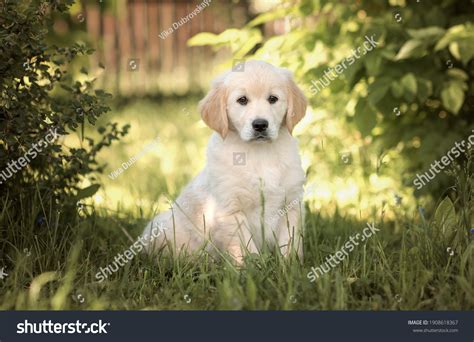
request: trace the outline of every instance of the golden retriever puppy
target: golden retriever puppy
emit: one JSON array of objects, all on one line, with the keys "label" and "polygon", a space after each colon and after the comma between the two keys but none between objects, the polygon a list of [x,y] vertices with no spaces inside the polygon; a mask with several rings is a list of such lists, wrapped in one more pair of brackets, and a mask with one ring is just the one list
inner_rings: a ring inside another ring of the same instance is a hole
[{"label": "golden retriever puppy", "polygon": [[176,252],[183,250],[192,252],[204,247],[214,255],[228,254],[240,265],[246,253],[259,253],[262,249],[278,247],[285,257],[294,252],[302,259],[302,228],[304,216],[302,201],[305,174],[302,168],[296,140],[291,135],[293,129],[306,113],[307,100],[294,82],[290,72],[261,61],[245,61],[243,71],[229,71],[217,78],[208,94],[199,104],[202,119],[214,132],[208,144],[206,166],[183,190],[171,208],[155,217],[146,227],[142,237],[147,243],[146,251],[155,252],[166,244]]}]

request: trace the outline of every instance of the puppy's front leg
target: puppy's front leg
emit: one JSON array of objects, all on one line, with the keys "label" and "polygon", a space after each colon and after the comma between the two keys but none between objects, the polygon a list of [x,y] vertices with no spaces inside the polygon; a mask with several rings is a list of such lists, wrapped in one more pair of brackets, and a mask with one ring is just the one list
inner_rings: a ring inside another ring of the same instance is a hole
[{"label": "puppy's front leg", "polygon": [[285,215],[280,218],[278,237],[278,243],[281,252],[286,258],[292,253],[296,253],[302,262],[303,258],[303,242],[302,238],[304,219],[304,209],[300,201],[295,200],[295,201],[289,203],[296,203],[293,205],[288,205],[288,209]]},{"label": "puppy's front leg", "polygon": [[247,220],[243,214],[235,214],[219,220],[218,224],[213,234],[213,239],[220,248],[228,253],[235,261],[237,265],[242,265],[244,257],[247,253],[258,253],[258,250],[249,230]]}]

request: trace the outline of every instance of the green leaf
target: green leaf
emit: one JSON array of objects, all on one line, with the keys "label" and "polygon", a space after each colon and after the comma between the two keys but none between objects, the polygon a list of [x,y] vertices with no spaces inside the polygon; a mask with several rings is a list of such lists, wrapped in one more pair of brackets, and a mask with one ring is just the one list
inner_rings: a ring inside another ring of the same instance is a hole
[{"label": "green leaf", "polygon": [[391,85],[391,91],[392,95],[396,98],[401,98],[403,94],[404,90],[403,87],[400,82],[394,81]]},{"label": "green leaf", "polygon": [[461,60],[461,56],[458,42],[453,42],[449,44],[449,50],[450,52],[456,59]]},{"label": "green leaf", "polygon": [[434,43],[434,41],[438,39],[443,35],[445,34],[446,30],[440,27],[436,26],[430,26],[432,27],[428,27],[421,29],[408,29],[407,31],[410,36],[415,39],[426,42],[427,43]]},{"label": "green leaf", "polygon": [[347,69],[344,75],[350,88],[353,88],[365,74],[365,70],[363,68],[363,62],[359,59],[351,66]]},{"label": "green leaf", "polygon": [[405,97],[407,101],[413,101],[414,98],[417,92],[417,81],[415,75],[412,73],[408,73],[400,81],[405,91],[404,96]]},{"label": "green leaf", "polygon": [[261,42],[263,38],[260,30],[256,29],[244,29],[240,30],[236,29],[228,29],[217,35],[205,32],[198,34],[188,40],[188,46],[197,46],[208,45],[218,47],[226,46],[231,48],[232,55],[235,59],[244,58],[257,44]]},{"label": "green leaf", "polygon": [[261,24],[278,19],[282,18],[289,14],[291,11],[291,7],[285,8],[281,8],[280,6],[280,8],[261,14],[254,19],[249,22],[246,26],[249,28],[252,28]]},{"label": "green leaf", "polygon": [[435,47],[435,51],[437,51],[445,48],[451,43],[455,41],[466,39],[471,41],[471,44],[474,36],[474,26],[470,24],[464,25],[457,25],[450,28],[445,34],[438,42]]},{"label": "green leaf", "polygon": [[99,184],[93,184],[83,189],[79,190],[76,196],[76,200],[80,200],[86,198],[91,197],[99,190],[100,186]]},{"label": "green leaf", "polygon": [[454,42],[450,44],[449,49],[453,54],[454,55],[453,51],[456,51],[457,56],[455,57],[462,61],[462,62],[465,66],[474,56],[474,38],[473,38],[469,40],[468,39],[464,39],[457,42]]},{"label": "green leaf", "polygon": [[262,37],[259,31],[257,34],[253,34],[251,35],[246,39],[242,41],[242,45],[234,52],[234,57],[237,58],[244,58],[257,44],[261,42],[262,38]]},{"label": "green leaf", "polygon": [[218,41],[219,43],[218,35],[211,33],[205,32],[201,32],[191,38],[187,41],[188,46],[197,46],[212,45],[217,44]]},{"label": "green leaf", "polygon": [[376,104],[381,100],[382,100],[385,95],[390,87],[390,80],[385,79],[381,79],[370,84],[368,88],[368,100],[371,105],[375,107]]},{"label": "green leaf", "polygon": [[463,81],[467,81],[469,77],[468,76],[466,72],[464,70],[456,68],[452,68],[447,71],[448,75],[452,77],[450,78],[458,79]]},{"label": "green leaf", "polygon": [[248,38],[249,34],[255,30],[244,30],[232,29],[228,29],[217,35],[212,33],[206,32],[199,33],[188,40],[188,45],[191,46],[214,45],[215,46],[223,44],[227,44],[235,41],[239,41]]},{"label": "green leaf", "polygon": [[395,58],[395,60],[400,60],[410,58],[416,58],[421,57],[426,54],[426,44],[423,42],[419,40],[415,39],[412,39],[408,41],[403,45]]},{"label": "green leaf", "polygon": [[375,76],[379,74],[380,72],[381,67],[382,63],[382,59],[381,55],[375,52],[369,54],[367,54],[364,59],[364,63],[368,74],[370,76]]},{"label": "green leaf", "polygon": [[355,114],[354,121],[356,126],[361,133],[364,137],[370,135],[372,130],[376,124],[376,114],[375,110],[371,107],[366,99],[360,98],[355,108]]},{"label": "green leaf", "polygon": [[449,50],[451,54],[459,60],[465,65],[474,57],[474,25],[467,23],[468,24],[457,25],[450,28],[446,33],[438,42],[435,47],[435,51],[443,49],[449,46]]},{"label": "green leaf", "polygon": [[457,114],[461,108],[464,101],[465,94],[463,90],[467,90],[467,86],[464,82],[460,81],[452,81],[445,83],[441,92],[441,98],[443,105],[446,109],[454,114]]},{"label": "green leaf", "polygon": [[454,232],[456,230],[456,226],[457,222],[454,204],[452,202],[449,197],[445,197],[438,206],[435,212],[435,220],[437,224],[441,226],[443,234],[450,233]]},{"label": "green leaf", "polygon": [[420,102],[423,103],[425,102],[427,98],[433,94],[433,88],[432,83],[430,80],[424,79],[418,79],[417,82],[418,89],[418,93],[417,96]]}]

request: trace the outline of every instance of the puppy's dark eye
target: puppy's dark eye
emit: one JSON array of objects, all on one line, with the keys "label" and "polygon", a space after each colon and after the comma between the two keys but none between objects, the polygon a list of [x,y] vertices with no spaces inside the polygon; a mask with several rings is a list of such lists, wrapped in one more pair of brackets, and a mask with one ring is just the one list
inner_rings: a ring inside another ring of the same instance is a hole
[{"label": "puppy's dark eye", "polygon": [[271,104],[273,104],[277,102],[278,100],[278,98],[276,96],[270,95],[268,99],[268,102]]},{"label": "puppy's dark eye", "polygon": [[247,97],[243,96],[238,99],[237,100],[238,103],[242,105],[246,105],[248,102],[248,101]]}]

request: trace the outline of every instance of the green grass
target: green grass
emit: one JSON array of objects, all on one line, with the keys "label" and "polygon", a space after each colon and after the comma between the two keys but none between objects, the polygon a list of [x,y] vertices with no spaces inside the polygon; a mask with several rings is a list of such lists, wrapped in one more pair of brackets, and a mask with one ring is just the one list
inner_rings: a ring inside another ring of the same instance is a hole
[{"label": "green grass", "polygon": [[[9,199],[0,205],[0,268],[6,266],[7,277],[0,281],[0,309],[153,309],[164,310],[213,309],[252,310],[256,309],[311,310],[395,310],[402,309],[425,310],[466,310],[474,308],[473,241],[470,235],[472,208],[472,175],[458,174],[457,190],[452,203],[444,200],[436,212],[428,210],[423,218],[415,208],[391,207],[392,215],[382,213],[382,205],[375,207],[372,216],[358,220],[340,210],[322,214],[307,204],[306,231],[304,238],[305,254],[303,265],[293,259],[285,259],[274,253],[249,256],[243,268],[237,269],[224,260],[214,260],[204,253],[194,258],[181,256],[172,259],[164,255],[153,257],[139,255],[102,283],[96,281],[95,274],[131,245],[156,210],[163,208],[165,195],[173,198],[203,163],[203,149],[209,131],[198,124],[198,116],[192,108],[195,99],[184,102],[176,100],[153,105],[143,101],[123,107],[114,113],[114,119],[125,122],[134,115],[131,136],[102,156],[109,164],[107,173],[127,159],[159,133],[164,149],[143,158],[117,180],[102,177],[103,195],[116,199],[105,206],[89,203],[80,211],[73,205],[54,205],[40,197]],[[334,254],[352,236],[363,229],[368,221],[374,222],[379,232],[354,249],[344,261],[313,284],[306,276],[313,266],[319,266],[329,254]],[[191,113],[184,119],[178,116],[184,105]],[[21,208],[21,217],[13,215],[14,208]],[[190,141],[198,141],[197,145],[190,145]],[[109,189],[117,189],[119,196]]]},{"label": "green grass", "polygon": [[[64,209],[66,217],[53,215],[40,227],[29,219],[8,223],[8,215],[4,210],[1,222],[17,229],[9,229],[2,240],[3,260],[8,266],[8,276],[0,282],[0,301],[2,309],[246,309],[302,309],[306,310],[383,309],[473,309],[473,295],[472,242],[468,245],[465,231],[460,235],[464,236],[451,257],[447,250],[449,241],[441,239],[441,227],[434,224],[421,225],[406,221],[401,233],[395,233],[393,224],[377,220],[376,225],[381,231],[356,248],[343,263],[315,282],[311,284],[305,276],[311,267],[323,263],[326,256],[335,252],[352,235],[363,228],[365,223],[346,219],[336,214],[329,219],[313,214],[308,216],[305,240],[305,260],[303,266],[293,259],[288,260],[271,253],[249,257],[244,268],[237,270],[222,260],[213,260],[204,254],[195,259],[180,257],[173,260],[161,255],[157,260],[141,254],[101,284],[95,281],[95,273],[113,260],[113,256],[129,247],[131,243],[127,235],[137,236],[143,227],[144,219],[93,212],[88,208],[89,214],[74,217]],[[45,205],[38,198],[29,203],[34,207]],[[45,212],[51,212],[52,208],[45,207]],[[25,254],[24,249],[30,250],[31,255]]]}]

